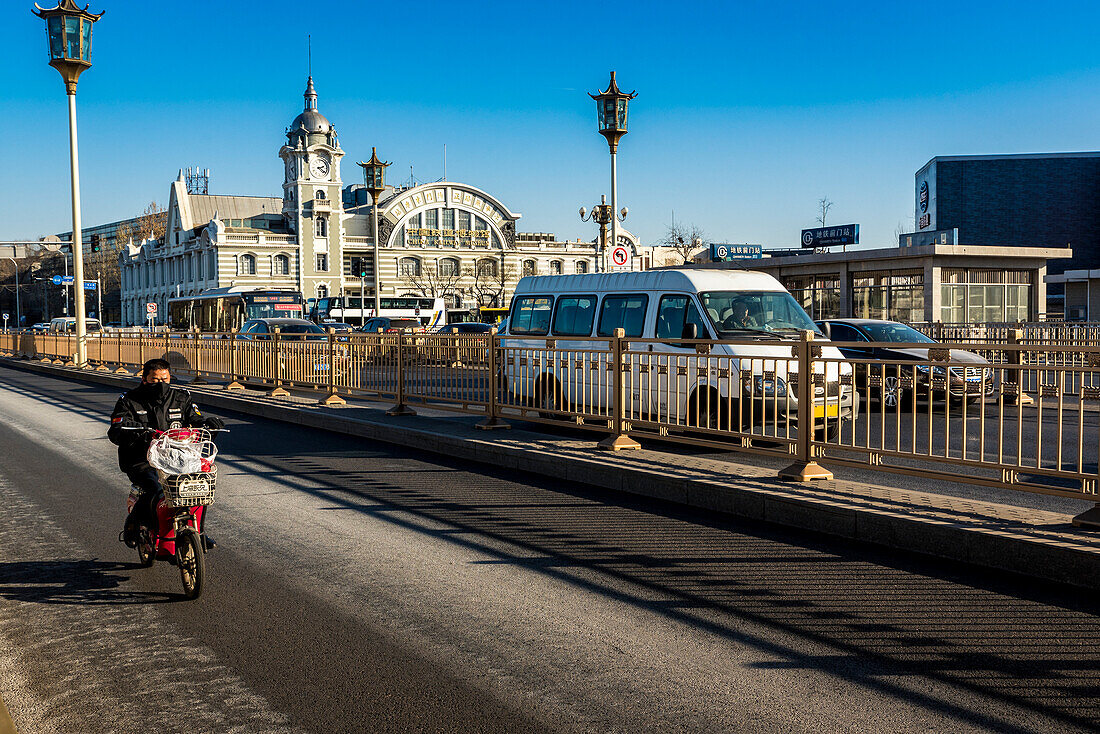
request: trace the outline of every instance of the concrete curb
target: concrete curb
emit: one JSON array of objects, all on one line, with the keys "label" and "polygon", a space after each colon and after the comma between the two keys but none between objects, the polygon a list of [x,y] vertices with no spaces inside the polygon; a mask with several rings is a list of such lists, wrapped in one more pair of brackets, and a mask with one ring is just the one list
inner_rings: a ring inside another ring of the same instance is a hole
[{"label": "concrete curb", "polygon": [[[465,459],[502,468],[515,469],[587,485],[657,499],[732,516],[822,533],[827,535],[1093,589],[1100,589],[1100,539],[1083,533],[1072,539],[1055,538],[1022,521],[997,517],[984,524],[960,522],[943,513],[915,511],[850,501],[840,492],[757,477],[734,477],[675,466],[668,467],[610,463],[605,453],[572,451],[566,456],[550,447],[518,445],[504,433],[475,438],[415,427],[416,418],[356,418],[340,414],[343,408],[314,407],[264,398],[212,392],[196,387],[192,393],[197,402],[208,406]],[[31,362],[0,360],[0,364],[19,369],[128,389],[137,379]],[[1054,526],[1069,525],[1069,516],[1037,512]],[[1004,507],[984,502],[990,508]]]}]

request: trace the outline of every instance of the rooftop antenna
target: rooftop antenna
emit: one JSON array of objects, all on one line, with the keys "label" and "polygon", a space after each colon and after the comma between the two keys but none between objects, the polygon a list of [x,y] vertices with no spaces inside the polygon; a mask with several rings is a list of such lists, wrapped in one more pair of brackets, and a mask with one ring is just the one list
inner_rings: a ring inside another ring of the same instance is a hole
[{"label": "rooftop antenna", "polygon": [[443,146],[443,161],[444,165],[443,180],[446,181],[447,179],[447,147],[445,143]]},{"label": "rooftop antenna", "polygon": [[307,68],[308,76],[311,77],[312,76],[311,67],[311,35],[307,33]]}]

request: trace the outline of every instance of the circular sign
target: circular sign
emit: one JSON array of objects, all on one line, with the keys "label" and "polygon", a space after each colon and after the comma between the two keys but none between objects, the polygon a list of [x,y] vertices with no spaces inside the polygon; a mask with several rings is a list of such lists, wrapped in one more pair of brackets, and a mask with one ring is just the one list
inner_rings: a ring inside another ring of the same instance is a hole
[{"label": "circular sign", "polygon": [[724,259],[729,255],[729,251],[727,246],[723,244],[716,247],[716,254],[719,259]]},{"label": "circular sign", "polygon": [[804,246],[808,246],[812,245],[814,241],[814,237],[812,231],[805,231],[802,236],[802,242]]},{"label": "circular sign", "polygon": [[922,181],[919,191],[919,201],[920,211],[923,213],[927,212],[929,203],[929,189],[927,181]]},{"label": "circular sign", "polygon": [[625,246],[617,245],[612,249],[611,254],[612,261],[615,266],[625,266],[629,260],[629,252]]},{"label": "circular sign", "polygon": [[157,303],[153,302],[148,302],[146,305],[147,315],[155,315],[157,312]]}]

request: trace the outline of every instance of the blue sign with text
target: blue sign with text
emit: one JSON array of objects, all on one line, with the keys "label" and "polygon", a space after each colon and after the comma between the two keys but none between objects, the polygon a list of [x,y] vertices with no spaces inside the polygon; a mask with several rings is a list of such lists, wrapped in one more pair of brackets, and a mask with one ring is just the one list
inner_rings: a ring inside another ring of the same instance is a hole
[{"label": "blue sign with text", "polygon": [[711,257],[714,262],[742,259],[757,259],[762,257],[762,245],[758,244],[742,244],[720,243],[711,243]]},{"label": "blue sign with text", "polygon": [[94,281],[84,281],[84,290],[96,290],[98,284]]},{"label": "blue sign with text", "polygon": [[801,242],[802,248],[812,248],[842,245],[854,245],[859,244],[859,224],[847,224],[843,225],[802,230]]}]

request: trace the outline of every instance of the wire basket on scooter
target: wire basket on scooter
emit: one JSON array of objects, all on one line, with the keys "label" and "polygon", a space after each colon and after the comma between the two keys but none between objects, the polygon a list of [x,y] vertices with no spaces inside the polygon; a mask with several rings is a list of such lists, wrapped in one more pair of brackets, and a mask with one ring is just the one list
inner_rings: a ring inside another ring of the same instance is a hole
[{"label": "wire basket on scooter", "polygon": [[163,490],[165,503],[174,508],[213,504],[216,481],[216,468],[213,462],[218,450],[211,439],[210,432],[202,428],[177,428],[159,434],[151,441],[147,456],[150,465],[156,469]]}]

